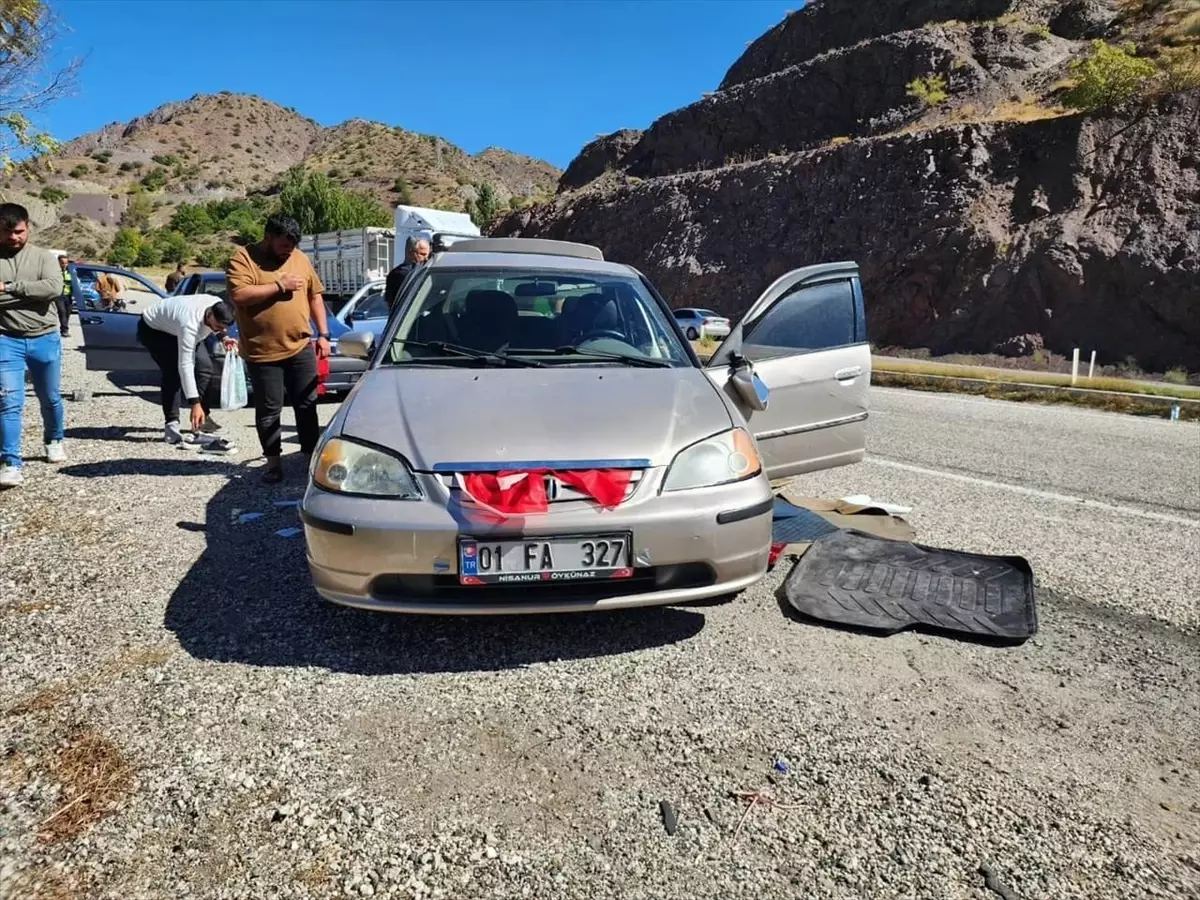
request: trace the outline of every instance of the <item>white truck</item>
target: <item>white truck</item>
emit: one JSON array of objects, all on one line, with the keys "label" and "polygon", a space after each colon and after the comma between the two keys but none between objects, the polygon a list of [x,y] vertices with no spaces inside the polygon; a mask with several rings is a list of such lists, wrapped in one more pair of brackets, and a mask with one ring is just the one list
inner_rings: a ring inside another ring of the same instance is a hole
[{"label": "white truck", "polygon": [[448,241],[481,236],[481,232],[466,213],[409,206],[396,206],[395,228],[365,227],[303,236],[298,248],[309,257],[326,289],[326,296],[335,310],[366,284],[384,277],[403,255],[406,241],[415,236],[432,240],[434,234],[444,235]]},{"label": "white truck", "polygon": [[391,229],[376,227],[365,227],[302,236],[299,249],[308,256],[326,289],[326,296],[332,303],[347,299],[367,282],[384,277],[391,267],[394,254],[395,236]]}]

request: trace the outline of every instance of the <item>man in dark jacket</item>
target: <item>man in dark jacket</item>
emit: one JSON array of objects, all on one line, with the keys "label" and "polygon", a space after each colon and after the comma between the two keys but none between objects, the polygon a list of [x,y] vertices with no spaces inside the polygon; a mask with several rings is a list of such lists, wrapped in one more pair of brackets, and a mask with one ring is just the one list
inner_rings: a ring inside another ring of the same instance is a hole
[{"label": "man in dark jacket", "polygon": [[385,288],[385,296],[389,309],[394,308],[399,290],[405,280],[414,269],[425,264],[430,255],[430,243],[425,238],[418,237],[409,239],[406,243],[405,261],[395,267],[388,273]]}]

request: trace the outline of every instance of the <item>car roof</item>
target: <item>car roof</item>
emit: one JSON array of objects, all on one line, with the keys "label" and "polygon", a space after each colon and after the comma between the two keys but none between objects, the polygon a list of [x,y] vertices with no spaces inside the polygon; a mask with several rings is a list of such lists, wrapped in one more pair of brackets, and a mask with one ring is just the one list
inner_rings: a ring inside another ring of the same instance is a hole
[{"label": "car roof", "polygon": [[434,269],[504,269],[558,271],[575,274],[603,275],[625,277],[636,277],[636,272],[629,266],[615,262],[545,254],[490,252],[457,252],[450,250],[433,256],[428,265]]}]

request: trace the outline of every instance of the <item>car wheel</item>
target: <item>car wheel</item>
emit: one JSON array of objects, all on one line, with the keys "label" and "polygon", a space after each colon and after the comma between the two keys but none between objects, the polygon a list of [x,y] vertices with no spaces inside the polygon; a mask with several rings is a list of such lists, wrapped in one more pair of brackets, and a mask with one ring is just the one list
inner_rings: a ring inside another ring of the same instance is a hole
[{"label": "car wheel", "polygon": [[687,339],[694,341],[698,339],[699,335],[697,331],[694,327],[689,327],[686,332]]}]

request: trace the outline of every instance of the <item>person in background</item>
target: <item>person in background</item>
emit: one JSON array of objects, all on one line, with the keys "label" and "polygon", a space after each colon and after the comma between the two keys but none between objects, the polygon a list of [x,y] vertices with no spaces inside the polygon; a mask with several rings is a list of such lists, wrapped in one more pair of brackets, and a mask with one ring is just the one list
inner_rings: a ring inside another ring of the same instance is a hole
[{"label": "person in background", "polygon": [[405,261],[395,267],[388,273],[385,288],[385,298],[389,309],[394,307],[400,287],[413,269],[424,264],[430,256],[431,248],[429,241],[420,237],[410,237],[406,243]]},{"label": "person in background", "polygon": [[182,263],[177,263],[176,269],[167,276],[165,285],[168,293],[173,292],[183,280],[187,276]]},{"label": "person in background", "polygon": [[228,295],[235,307],[242,356],[246,361],[254,398],[257,433],[267,462],[263,481],[274,485],[283,480],[280,417],[285,396],[291,397],[301,449],[306,456],[312,456],[320,434],[316,404],[318,395],[318,358],[327,359],[331,350],[323,296],[324,287],[306,255],[296,250],[301,234],[296,220],[276,214],[266,221],[263,241],[238,249],[226,268]]},{"label": "person in background", "polygon": [[58,257],[58,261],[63,281],[62,292],[56,300],[57,312],[60,325],[60,335],[66,338],[69,334],[69,319],[72,299],[71,276],[69,269],[69,259],[65,254]]},{"label": "person in background", "polygon": [[[221,335],[228,349],[236,342],[223,336],[235,318],[232,305],[224,301],[213,303],[212,296],[186,295],[165,298],[142,313],[137,326],[138,341],[148,350],[161,372],[161,400],[164,417],[164,440],[169,444],[180,444],[183,440],[179,424],[180,399],[190,408],[190,424],[195,439],[204,431],[212,432],[220,428],[208,418],[209,408],[206,399],[215,368],[204,340],[211,334]],[[227,450],[227,445],[216,445],[215,449]],[[214,449],[214,443],[208,442],[208,449]]]},{"label": "person in background", "polygon": [[115,311],[124,309],[126,305],[121,296],[123,292],[123,287],[120,281],[114,274],[107,272],[100,272],[95,283],[95,287],[100,299],[101,308],[105,311]]},{"label": "person in background", "polygon": [[53,464],[65,461],[63,404],[60,391],[62,346],[55,303],[62,294],[62,273],[52,254],[29,243],[29,214],[25,207],[12,203],[1,203],[0,208],[0,488],[17,487],[23,483],[22,436],[26,373],[28,369],[41,409],[46,459]]}]

